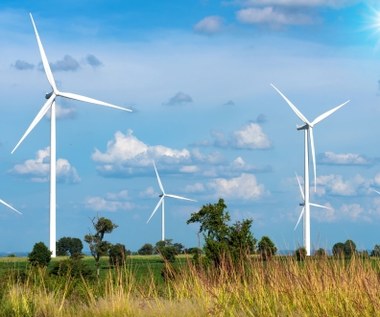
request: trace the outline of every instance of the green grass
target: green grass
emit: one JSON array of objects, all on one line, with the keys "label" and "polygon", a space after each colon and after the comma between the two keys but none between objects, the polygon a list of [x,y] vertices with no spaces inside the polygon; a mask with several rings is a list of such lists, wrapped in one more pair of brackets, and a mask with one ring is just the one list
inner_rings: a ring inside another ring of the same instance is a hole
[{"label": "green grass", "polygon": [[[256,257],[244,265],[234,266],[226,261],[220,269],[205,269],[194,266],[188,258],[182,257],[174,264],[172,278],[164,281],[159,273],[164,266],[159,257],[139,257],[131,256],[125,267],[118,269],[110,268],[106,257],[102,259],[101,276],[99,280],[87,280],[82,278],[60,277],[48,275],[48,270],[36,270],[28,267],[26,259],[6,258],[0,259],[0,316],[59,316],[63,317],[150,316],[380,316],[380,263],[378,259],[364,259],[354,258],[350,260],[327,258],[309,258],[304,262],[297,262],[291,257],[275,257],[271,261],[263,262]],[[95,269],[94,259],[87,257],[82,260]],[[59,261],[64,259],[58,258],[53,261]]]}]

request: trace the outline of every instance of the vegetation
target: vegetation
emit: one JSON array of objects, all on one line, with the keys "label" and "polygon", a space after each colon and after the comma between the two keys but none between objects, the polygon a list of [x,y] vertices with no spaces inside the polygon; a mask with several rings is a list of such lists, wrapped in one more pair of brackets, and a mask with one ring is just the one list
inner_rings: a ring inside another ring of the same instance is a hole
[{"label": "vegetation", "polygon": [[127,254],[131,252],[127,252],[125,245],[121,244],[117,243],[119,244],[112,245],[109,249],[109,261],[111,265],[116,266],[121,266],[125,265]]},{"label": "vegetation", "polygon": [[28,259],[32,266],[45,267],[50,263],[51,259],[51,252],[43,242],[39,242],[34,245],[33,249],[30,254],[29,252]]},{"label": "vegetation", "polygon": [[335,244],[334,245],[332,251],[334,256],[350,258],[354,255],[356,254],[356,244],[351,240],[346,240],[346,242],[345,243],[339,242]]},{"label": "vegetation", "polygon": [[81,255],[83,247],[82,241],[78,238],[67,237],[63,237],[57,241],[56,246],[57,252],[57,256],[66,256],[68,255],[72,257],[77,257]]},{"label": "vegetation", "polygon": [[263,260],[267,260],[269,259],[276,254],[277,250],[277,248],[275,245],[268,236],[263,236],[259,242],[258,243],[258,252]]},{"label": "vegetation", "polygon": [[154,251],[153,245],[149,243],[144,244],[138,251],[138,254],[141,255],[152,255]]}]

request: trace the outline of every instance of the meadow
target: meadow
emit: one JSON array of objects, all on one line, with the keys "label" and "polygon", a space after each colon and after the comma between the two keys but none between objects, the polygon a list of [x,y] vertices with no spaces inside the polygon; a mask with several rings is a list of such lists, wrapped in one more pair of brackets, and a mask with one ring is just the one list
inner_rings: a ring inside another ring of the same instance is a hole
[{"label": "meadow", "polygon": [[[107,258],[102,259],[101,278],[74,276],[69,272],[62,276],[53,275],[49,273],[56,262],[65,258],[55,258],[47,269],[37,269],[29,267],[26,258],[2,258],[0,262],[0,316],[89,316],[93,317],[116,316],[380,316],[380,262],[376,259],[365,259],[354,257],[349,260],[324,257],[320,258],[311,257],[301,262],[290,256],[274,257],[268,261],[262,261],[256,257],[241,265],[232,265],[227,261],[218,269],[201,267],[193,264],[190,258],[181,256],[173,266],[162,262],[159,256],[131,256],[124,267],[118,268],[109,267]],[[81,261],[94,269],[94,262],[89,256]],[[161,271],[164,266],[169,273],[165,280],[161,275]]]}]

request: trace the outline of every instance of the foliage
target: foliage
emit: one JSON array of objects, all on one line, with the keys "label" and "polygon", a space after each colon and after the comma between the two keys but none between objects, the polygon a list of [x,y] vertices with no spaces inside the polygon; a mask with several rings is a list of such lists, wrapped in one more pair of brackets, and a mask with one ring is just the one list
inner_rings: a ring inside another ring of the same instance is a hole
[{"label": "foliage", "polygon": [[65,277],[78,278],[83,277],[87,279],[90,279],[94,277],[94,271],[87,265],[82,261],[80,257],[71,257],[73,258],[66,259],[61,261],[55,262],[50,272],[52,275]]},{"label": "foliage", "polygon": [[343,257],[344,255],[344,244],[340,242],[333,244],[332,252],[334,256],[339,257]]},{"label": "foliage", "polygon": [[263,236],[259,242],[258,243],[258,252],[263,260],[267,260],[269,259],[276,254],[277,250],[277,248],[270,238],[267,236]]},{"label": "foliage", "polygon": [[97,276],[99,276],[100,270],[100,266],[99,261],[101,256],[107,255],[111,245],[109,242],[103,240],[105,233],[111,233],[114,229],[119,227],[109,219],[103,217],[99,218],[92,218],[92,223],[95,230],[95,234],[88,234],[84,236],[84,241],[89,244],[90,251],[95,260],[97,268]]},{"label": "foliage", "polygon": [[149,243],[145,243],[138,251],[138,254],[141,255],[152,255],[154,251],[153,245]]},{"label": "foliage", "polygon": [[298,260],[296,261],[304,261],[306,257],[307,253],[307,252],[305,247],[298,247],[300,248],[296,249],[294,254],[296,259]]},{"label": "foliage", "polygon": [[72,257],[77,257],[81,255],[83,247],[82,241],[78,238],[66,237],[62,237],[62,238],[58,240],[56,244],[57,248],[57,255],[60,256],[65,256],[69,255]]},{"label": "foliage", "polygon": [[371,256],[374,257],[380,257],[380,245],[375,245],[373,250],[371,252]]},{"label": "foliage", "polygon": [[327,256],[327,253],[325,249],[321,248],[317,249],[314,253],[315,258],[316,257],[323,258]]},{"label": "foliage", "polygon": [[42,242],[37,242],[34,246],[32,250],[28,255],[29,262],[34,266],[43,267],[47,267],[49,264],[51,260],[51,252],[46,245]]},{"label": "foliage", "polygon": [[108,252],[109,256],[109,261],[111,265],[116,266],[122,266],[125,264],[127,255],[127,251],[125,247],[125,245],[121,244],[118,243],[118,244],[113,245],[110,247]]},{"label": "foliage", "polygon": [[333,245],[333,255],[342,257],[343,256],[347,258],[351,258],[352,256],[356,254],[356,244],[351,240],[346,240],[346,242],[345,243],[339,242]]},{"label": "foliage", "polygon": [[203,234],[205,241],[205,245],[204,247],[206,258],[217,266],[221,265],[223,258],[230,257],[236,262],[247,257],[247,255],[255,249],[256,242],[250,230],[252,222],[252,220],[248,219],[236,223],[231,226],[228,225],[230,218],[229,212],[225,210],[227,207],[223,199],[219,199],[218,203],[205,205],[197,212],[192,214],[186,224],[195,223],[200,223],[200,227],[199,232]]},{"label": "foliage", "polygon": [[178,243],[177,245],[172,243],[172,239],[167,239],[164,241],[159,241],[157,242],[155,247],[156,253],[161,255],[164,260],[164,261],[171,262],[171,263],[175,262],[175,258],[178,253]]}]

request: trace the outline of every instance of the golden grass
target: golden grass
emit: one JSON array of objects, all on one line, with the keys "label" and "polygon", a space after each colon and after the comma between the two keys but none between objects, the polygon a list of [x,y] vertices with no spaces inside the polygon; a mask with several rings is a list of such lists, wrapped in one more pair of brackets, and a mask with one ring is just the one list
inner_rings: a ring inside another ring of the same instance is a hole
[{"label": "golden grass", "polygon": [[380,316],[380,266],[377,260],[365,260],[354,258],[348,261],[325,258],[319,259],[309,258],[304,262],[298,262],[289,256],[265,262],[254,260],[237,268],[226,263],[221,269],[200,269],[190,263],[179,272],[173,272],[174,277],[158,285],[152,277],[143,282],[136,280],[133,270],[123,269],[112,271],[101,281],[88,281],[80,279],[50,277],[45,270],[31,270],[22,278],[17,278],[16,274],[10,274],[6,281],[2,281],[0,312],[0,316],[41,316],[84,317],[151,316]]}]

